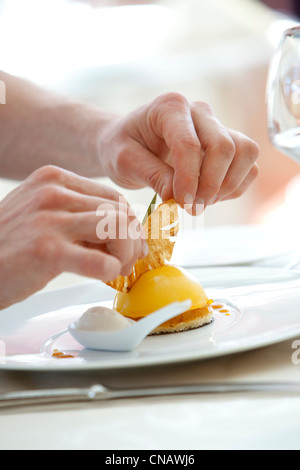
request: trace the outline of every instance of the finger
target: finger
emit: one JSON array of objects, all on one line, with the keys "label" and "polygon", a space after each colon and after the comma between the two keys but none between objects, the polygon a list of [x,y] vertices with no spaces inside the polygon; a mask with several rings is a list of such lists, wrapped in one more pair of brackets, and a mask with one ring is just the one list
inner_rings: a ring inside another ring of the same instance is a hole
[{"label": "finger", "polygon": [[97,212],[78,213],[70,215],[68,213],[65,218],[67,234],[70,240],[79,243],[83,241],[94,244],[102,245],[106,245],[108,252],[114,255],[120,260],[122,265],[135,262],[138,258],[143,256],[145,249],[144,232],[140,223],[132,210],[123,210],[119,207],[117,211],[111,203],[100,206],[101,210],[98,208]]},{"label": "finger", "polygon": [[[137,219],[126,211],[109,211],[101,218],[96,223],[96,230],[95,227],[95,218],[93,214],[88,214],[84,217],[77,216],[80,235],[84,240],[97,243],[97,238],[100,245],[105,243],[107,252],[118,258],[123,266],[129,264],[133,265],[139,257],[143,257],[145,241],[142,238],[141,225]],[[87,222],[82,224],[81,219]]]},{"label": "finger", "polygon": [[[129,171],[134,172],[137,180],[140,184],[140,187],[149,186],[161,197],[162,201],[165,201],[173,198],[173,185],[174,173],[172,168],[166,163],[152,153],[135,140],[132,140],[130,146],[131,151],[123,156],[123,166]],[[138,155],[138,158],[133,159],[133,155]]]},{"label": "finger", "polygon": [[[140,255],[133,256],[131,260],[125,264],[123,266],[121,263],[121,268],[120,275],[121,275],[125,276],[130,274],[134,265],[138,259],[143,259],[148,253],[149,251],[148,244],[146,249],[143,248]],[[87,242],[80,242],[79,245],[84,247],[93,249],[99,251],[99,250],[107,254],[112,254],[108,249],[107,245],[100,244]],[[119,259],[117,256],[115,257]]]},{"label": "finger", "polygon": [[128,202],[123,198],[118,201],[101,197],[85,195],[55,184],[50,184],[52,185],[41,186],[38,190],[32,191],[32,195],[29,196],[28,201],[32,203],[33,206],[39,209],[57,210],[75,213],[96,211],[119,210],[119,209],[128,210]]},{"label": "finger", "polygon": [[191,114],[189,104],[185,98],[178,94],[171,94],[157,100],[157,110],[152,111],[152,126],[158,136],[162,138],[171,152],[174,170],[173,191],[175,200],[181,205],[193,203],[196,193],[198,185],[198,177],[200,168],[201,152],[201,146],[195,128]]},{"label": "finger", "polygon": [[117,232],[117,213],[115,210],[108,211],[104,217],[99,217],[95,211],[91,212],[85,212],[73,214],[64,214],[65,224],[65,232],[69,240],[73,242],[81,242],[83,241],[102,245],[106,244],[109,239],[116,239],[119,234]]},{"label": "finger", "polygon": [[98,250],[70,243],[66,243],[64,247],[63,254],[60,261],[61,267],[61,272],[69,272],[101,280],[104,282],[108,282],[117,278],[121,271],[121,264],[118,259],[111,255]]},{"label": "finger", "polygon": [[105,198],[117,201],[123,196],[114,189],[98,183],[90,179],[83,177],[72,172],[52,165],[47,165],[40,168],[30,175],[31,176],[26,179],[27,185],[35,186],[40,185],[44,186],[48,184],[57,184],[66,188],[86,195]]},{"label": "finger", "polygon": [[134,248],[135,248],[133,257],[127,263],[122,266],[121,275],[125,276],[130,275],[131,272],[133,267],[138,260],[139,259],[143,259],[148,255],[149,251],[149,247],[147,243],[143,240],[141,240],[140,244],[139,244],[135,242],[134,244]]},{"label": "finger", "polygon": [[224,179],[233,160],[236,152],[235,144],[228,131],[216,118],[209,106],[204,103],[195,103],[192,108],[192,115],[202,147],[204,153],[204,157],[201,165],[199,183],[196,198],[196,204],[201,204],[208,205],[217,195]]},{"label": "finger", "polygon": [[115,208],[108,204],[101,206],[101,210],[83,213],[69,214],[64,214],[65,222],[65,230],[72,241],[87,241],[91,243],[105,244],[112,240],[128,239],[128,225],[131,221],[131,220],[127,212],[119,210],[115,210]]},{"label": "finger", "polygon": [[236,154],[234,159],[228,170],[218,194],[218,199],[223,199],[228,197],[238,189],[249,173],[254,165],[259,153],[259,149],[256,143],[239,132],[234,131],[230,131],[230,134],[234,140],[236,147]]},{"label": "finger", "polygon": [[70,189],[77,192],[85,195],[97,197],[115,201],[118,202],[122,201],[124,204],[128,204],[125,197],[120,193],[112,188],[108,186],[100,184],[87,178],[75,175],[69,172],[68,177],[65,182],[65,186]]},{"label": "finger", "polygon": [[129,265],[130,268],[135,264],[138,259],[143,257],[143,242],[141,239],[137,240],[133,240],[129,238],[125,240],[109,240],[106,246],[107,251],[114,256],[120,260],[122,267],[126,269]]},{"label": "finger", "polygon": [[255,163],[251,169],[246,177],[235,191],[224,197],[216,200],[216,202],[222,201],[239,198],[240,197],[244,194],[255,180],[257,177],[259,173],[259,166]]}]

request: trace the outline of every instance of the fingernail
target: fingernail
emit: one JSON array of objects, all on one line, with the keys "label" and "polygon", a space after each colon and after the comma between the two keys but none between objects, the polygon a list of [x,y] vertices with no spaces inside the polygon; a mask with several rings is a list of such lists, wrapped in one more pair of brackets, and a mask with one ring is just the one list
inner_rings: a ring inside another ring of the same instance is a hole
[{"label": "fingernail", "polygon": [[186,212],[192,215],[193,209],[194,198],[193,198],[192,194],[188,193],[184,196],[184,207],[183,207]]},{"label": "fingernail", "polygon": [[185,194],[184,198],[184,202],[186,205],[190,205],[192,206],[194,202],[194,198],[193,198],[192,194],[188,193],[186,194]]},{"label": "fingernail", "polygon": [[201,199],[197,199],[195,203],[193,208],[194,212],[196,215],[200,215],[204,212],[205,208],[205,202]]}]

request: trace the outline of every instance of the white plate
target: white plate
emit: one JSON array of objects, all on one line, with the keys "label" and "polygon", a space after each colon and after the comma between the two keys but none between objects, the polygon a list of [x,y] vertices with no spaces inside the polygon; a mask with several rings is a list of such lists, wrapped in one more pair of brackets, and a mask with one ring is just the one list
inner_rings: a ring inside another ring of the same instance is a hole
[{"label": "white plate", "polygon": [[297,251],[299,252],[299,237],[294,231],[270,227],[261,225],[235,225],[231,226],[205,227],[198,231],[188,230],[179,234],[175,247],[172,262],[177,265],[193,267],[225,266],[242,265],[253,263],[260,261],[291,255]]},{"label": "white plate", "polygon": [[[90,369],[105,370],[151,366],[211,358],[252,349],[293,338],[300,334],[300,275],[294,272],[265,268],[234,267],[230,268],[206,268],[190,270],[200,279],[210,297],[214,299],[225,299],[237,308],[230,310],[230,315],[216,311],[215,320],[212,324],[199,329],[187,332],[146,338],[133,353],[111,353],[88,350],[83,348],[68,334],[55,339],[55,335],[65,329],[67,325],[78,318],[89,306],[97,304],[111,305],[114,293],[112,289],[99,282],[92,282],[85,285],[35,295],[25,301],[0,312],[0,369],[21,370],[86,370]],[[52,354],[54,349],[73,355],[73,358],[65,359],[52,358]]]}]

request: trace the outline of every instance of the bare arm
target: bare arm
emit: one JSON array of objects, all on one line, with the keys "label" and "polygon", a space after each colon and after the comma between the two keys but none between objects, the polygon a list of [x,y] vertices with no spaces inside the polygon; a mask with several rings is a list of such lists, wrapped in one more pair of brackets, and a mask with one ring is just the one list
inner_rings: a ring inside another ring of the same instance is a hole
[{"label": "bare arm", "polygon": [[0,78],[7,84],[7,104],[0,107],[0,176],[22,179],[38,168],[51,164],[87,177],[108,176],[120,186],[133,189],[151,186],[164,200],[174,198],[180,205],[189,204],[197,214],[197,209],[219,201],[241,196],[256,177],[258,172],[256,161],[258,154],[258,147],[253,141],[240,133],[226,128],[219,122],[210,106],[201,102],[189,103],[186,98],[176,93],[167,94],[123,117],[112,115],[88,104],[76,102],[40,89],[32,84],[0,72]]},{"label": "bare arm", "polygon": [[[238,132],[225,128],[218,120],[209,106],[203,102],[190,103],[181,95],[174,93],[164,95],[123,117],[108,114],[95,107],[52,94],[18,78],[0,72],[0,79],[6,83],[7,90],[6,105],[0,105],[0,176],[26,180],[0,203],[0,284],[0,309],[23,299],[40,289],[61,272],[68,271],[103,280],[110,280],[121,274],[127,274],[138,258],[146,255],[142,234],[136,241],[130,238],[128,211],[116,193],[83,177],[108,176],[120,186],[134,189],[150,186],[165,200],[174,197],[180,205],[188,204],[194,213],[211,203],[241,196],[259,173],[257,165],[258,147],[254,142]],[[110,216],[129,232],[125,240],[116,238],[114,234],[103,240],[97,233],[97,209],[103,203],[112,205]]]},{"label": "bare arm", "polygon": [[100,159],[97,154],[94,135],[99,132],[102,127],[111,116],[88,104],[71,101],[66,98],[44,90],[26,81],[0,71],[0,79],[6,83],[6,104],[0,106],[0,176],[15,179],[24,179],[35,170],[45,165],[52,164],[88,177],[97,177],[104,176]]}]

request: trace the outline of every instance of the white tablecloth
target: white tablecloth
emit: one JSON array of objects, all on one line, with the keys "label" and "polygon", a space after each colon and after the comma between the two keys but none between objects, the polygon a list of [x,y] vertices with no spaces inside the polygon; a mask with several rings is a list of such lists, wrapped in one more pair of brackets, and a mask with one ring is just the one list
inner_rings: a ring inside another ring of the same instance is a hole
[{"label": "white tablecloth", "polygon": [[[184,450],[221,449],[300,449],[300,397],[283,393],[244,393],[236,395],[199,395],[155,398],[130,399],[90,404],[56,405],[33,408],[0,411],[0,449],[61,449],[150,450],[179,449]],[[88,386],[99,382],[108,386],[126,387],[162,384],[194,383],[203,381],[262,380],[299,380],[300,368],[292,363],[292,340],[250,352],[198,363],[174,367],[149,369],[142,371],[115,373],[40,373],[0,372],[0,392],[24,389],[81,386]]]}]

